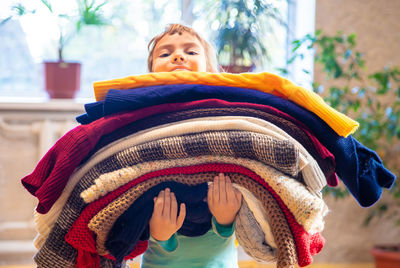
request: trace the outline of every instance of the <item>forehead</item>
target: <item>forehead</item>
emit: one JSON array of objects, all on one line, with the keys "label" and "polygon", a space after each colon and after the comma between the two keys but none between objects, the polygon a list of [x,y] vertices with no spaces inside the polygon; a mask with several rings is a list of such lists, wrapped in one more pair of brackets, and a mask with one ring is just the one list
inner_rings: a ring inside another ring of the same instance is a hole
[{"label": "forehead", "polygon": [[199,46],[200,48],[204,48],[203,47],[201,43],[197,37],[187,32],[183,32],[179,33],[178,32],[171,35],[172,34],[167,34],[160,39],[157,43],[155,47],[155,51],[156,50],[161,47],[166,46],[171,46],[169,45],[175,46],[191,44]]}]

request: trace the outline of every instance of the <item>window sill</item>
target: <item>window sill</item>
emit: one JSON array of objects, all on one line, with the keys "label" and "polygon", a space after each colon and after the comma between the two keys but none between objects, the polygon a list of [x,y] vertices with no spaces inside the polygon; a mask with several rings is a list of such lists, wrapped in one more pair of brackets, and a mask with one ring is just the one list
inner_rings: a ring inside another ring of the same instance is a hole
[{"label": "window sill", "polygon": [[40,112],[38,111],[47,112],[61,112],[84,113],[84,104],[87,103],[94,102],[94,99],[57,99],[35,98],[24,98],[2,97],[0,100],[0,113],[5,112],[13,112],[11,111],[20,112],[27,112],[31,111]]}]

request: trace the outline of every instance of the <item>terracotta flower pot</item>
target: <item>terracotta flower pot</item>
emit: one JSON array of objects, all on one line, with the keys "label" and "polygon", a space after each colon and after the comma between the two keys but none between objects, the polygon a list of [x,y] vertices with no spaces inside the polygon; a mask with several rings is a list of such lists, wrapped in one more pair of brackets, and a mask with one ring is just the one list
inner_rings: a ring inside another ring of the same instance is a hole
[{"label": "terracotta flower pot", "polygon": [[375,246],[375,247],[371,249],[371,254],[374,255],[376,268],[399,268],[400,266],[400,245],[393,245],[385,246],[381,245],[383,246]]},{"label": "terracotta flower pot", "polygon": [[81,63],[75,62],[45,62],[45,72],[46,90],[51,98],[74,98],[76,94],[80,89]]}]

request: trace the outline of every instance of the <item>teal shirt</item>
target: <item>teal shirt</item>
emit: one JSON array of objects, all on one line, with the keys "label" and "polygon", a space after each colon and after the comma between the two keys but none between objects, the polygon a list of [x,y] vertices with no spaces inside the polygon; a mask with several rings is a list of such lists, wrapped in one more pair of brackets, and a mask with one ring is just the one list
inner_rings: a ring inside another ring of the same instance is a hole
[{"label": "teal shirt", "polygon": [[235,246],[234,225],[226,226],[219,225],[213,217],[212,222],[212,228],[204,235],[197,237],[188,237],[176,233],[168,241],[157,241],[151,237],[149,241],[149,247],[142,256],[141,267],[146,268],[170,267],[179,268],[185,268],[189,267],[194,268],[198,267],[205,268],[238,268],[237,251]]}]

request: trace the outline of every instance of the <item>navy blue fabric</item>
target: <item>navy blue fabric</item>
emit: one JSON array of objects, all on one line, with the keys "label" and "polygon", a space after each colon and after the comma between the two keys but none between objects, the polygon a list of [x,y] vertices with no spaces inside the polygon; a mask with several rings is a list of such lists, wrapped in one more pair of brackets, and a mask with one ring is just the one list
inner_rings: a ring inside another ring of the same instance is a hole
[{"label": "navy blue fabric", "polygon": [[[77,118],[78,122],[85,123],[91,123],[81,119],[89,117],[92,121],[107,115],[123,111],[134,110],[164,103],[187,102],[202,99],[220,99],[235,102],[244,102],[268,105],[288,114],[307,125],[313,133],[326,148],[335,156],[336,164],[336,172],[351,193],[361,206],[365,207],[373,205],[380,197],[382,193],[382,187],[390,188],[396,179],[395,175],[385,168],[379,156],[373,151],[365,147],[350,135],[346,138],[338,135],[321,119],[313,113],[299,106],[292,102],[276,96],[256,90],[243,88],[218,86],[198,85],[163,85],[139,88],[128,90],[109,90],[104,101],[85,106],[87,114]],[[99,113],[99,106],[104,107]]]},{"label": "navy blue fabric", "polygon": [[204,235],[211,227],[211,214],[209,210],[208,205],[205,201],[208,189],[208,183],[204,183],[193,186],[191,186],[171,181],[161,183],[149,189],[134,202],[117,220],[110,231],[105,245],[112,255],[116,258],[117,262],[122,262],[123,258],[129,254],[133,250],[139,239],[143,239],[143,232],[148,231],[148,224],[152,215],[154,206],[153,198],[158,195],[160,191],[166,188],[170,188],[175,195],[177,200],[179,212],[180,203],[185,203],[186,207],[186,215],[185,220],[182,226],[178,231],[180,234],[191,237]]}]

